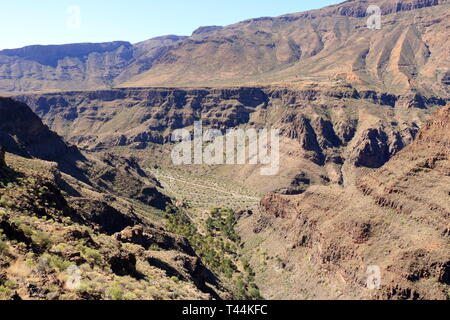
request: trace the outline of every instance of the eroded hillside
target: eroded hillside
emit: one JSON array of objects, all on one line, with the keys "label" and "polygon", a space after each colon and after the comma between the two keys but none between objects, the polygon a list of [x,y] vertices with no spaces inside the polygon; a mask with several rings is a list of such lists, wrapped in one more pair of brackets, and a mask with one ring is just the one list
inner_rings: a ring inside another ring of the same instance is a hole
[{"label": "eroded hillside", "polygon": [[[450,284],[450,248],[449,235],[450,211],[450,160],[449,155],[450,107],[438,111],[419,133],[416,141],[395,156],[382,167],[358,180],[355,186],[344,188],[333,186],[313,186],[300,196],[267,195],[261,202],[260,210],[252,215],[246,215],[240,220],[238,229],[245,243],[263,293],[269,299],[448,299]],[[367,285],[367,271],[370,266],[378,266],[381,271],[381,290],[368,290]]]},{"label": "eroded hillside", "polygon": [[43,46],[35,45],[17,49],[8,49],[0,51],[0,91],[36,91],[77,89],[82,90],[96,88],[107,88],[113,86],[116,81],[123,82],[149,69],[155,59],[165,51],[168,46],[184,38],[176,36],[166,36],[152,39],[135,44],[124,41],[119,41],[107,43],[89,43]]},{"label": "eroded hillside", "polygon": [[134,157],[125,157],[108,153],[88,155],[67,144],[56,134],[48,129],[26,105],[10,99],[0,98],[0,193],[0,299],[119,299],[141,300],[146,299],[260,299],[259,291],[250,277],[251,269],[240,262],[240,239],[236,236],[231,227],[235,220],[233,211],[215,211],[208,220],[208,226],[190,221],[188,211],[174,205],[157,179],[143,170]]},{"label": "eroded hillside", "polygon": [[[346,299],[449,299],[450,231],[449,99],[449,4],[447,0],[352,0],[321,9],[275,17],[256,18],[231,25],[198,28],[190,37],[165,36],[134,44],[123,42],[29,47],[0,51],[0,91],[7,91],[13,99],[0,98],[0,299]],[[275,176],[260,175],[262,164],[224,165],[175,165],[171,157],[171,134],[178,128],[192,132],[196,121],[201,121],[204,129],[216,129],[225,134],[228,129],[278,129],[280,133],[280,166]],[[368,5],[379,5],[383,17],[381,30],[367,29]],[[381,270],[381,289],[367,289],[367,270],[373,266]],[[81,272],[81,282],[74,291],[71,282]]]},{"label": "eroded hillside", "polygon": [[[424,94],[449,94],[445,85],[450,65],[448,44],[449,6],[446,1],[381,1],[347,1],[341,4],[309,12],[248,20],[225,27],[201,28],[189,38],[176,44],[168,51],[156,60],[152,68],[119,86],[184,86],[201,85],[205,86],[244,85],[316,82],[326,84],[340,82],[348,83],[359,87],[397,93],[404,93],[415,89]],[[367,29],[367,9],[371,5],[380,5],[382,16],[382,27],[379,31]]]},{"label": "eroded hillside", "polygon": [[[0,91],[14,92],[60,90],[80,90],[115,87],[184,86],[216,86],[257,85],[312,82],[324,84],[347,83],[360,88],[400,94],[414,90],[426,95],[449,95],[447,87],[449,72],[449,5],[447,0],[393,0],[350,1],[316,10],[279,16],[251,19],[227,26],[200,27],[190,37],[168,36],[151,39],[140,43],[118,42],[94,44],[74,44],[58,46],[36,46],[0,51]],[[367,28],[367,21],[370,15],[366,10],[372,5],[379,6],[382,16],[382,29],[371,30]]]}]

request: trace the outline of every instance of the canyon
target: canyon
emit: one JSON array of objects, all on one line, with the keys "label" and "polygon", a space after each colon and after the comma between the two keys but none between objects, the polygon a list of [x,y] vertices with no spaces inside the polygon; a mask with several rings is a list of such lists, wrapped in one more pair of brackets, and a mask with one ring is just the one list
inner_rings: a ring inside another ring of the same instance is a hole
[{"label": "canyon", "polygon": [[[449,299],[450,287],[450,126],[449,55],[450,5],[447,0],[354,0],[312,11],[246,20],[229,26],[200,27],[190,36],[164,36],[134,44],[124,41],[95,44],[72,44],[57,46],[35,46],[0,51],[0,92],[10,98],[0,98],[0,145],[7,152],[0,166],[0,248],[9,248],[0,259],[0,287],[11,281],[17,285],[9,290],[9,298],[48,298],[107,299],[115,298],[148,299]],[[175,165],[171,158],[171,134],[178,129],[194,130],[195,121],[201,121],[205,129],[279,129],[280,133],[280,170],[276,176],[260,175],[261,165]],[[64,263],[75,264],[90,276],[86,285],[74,293],[63,286]],[[382,13],[382,29],[367,29],[368,5],[378,5]],[[380,290],[367,289],[368,270],[375,265],[381,272]],[[39,274],[42,257],[46,258],[44,273]],[[57,237],[41,242],[47,232]],[[46,282],[52,285],[40,291],[35,289]],[[16,270],[27,270],[25,279]]]}]

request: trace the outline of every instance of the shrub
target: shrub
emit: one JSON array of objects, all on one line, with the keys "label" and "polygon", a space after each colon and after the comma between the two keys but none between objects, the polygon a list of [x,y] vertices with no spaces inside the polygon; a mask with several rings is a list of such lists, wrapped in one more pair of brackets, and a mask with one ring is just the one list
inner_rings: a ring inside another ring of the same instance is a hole
[{"label": "shrub", "polygon": [[113,300],[124,300],[124,295],[123,291],[120,287],[116,286],[110,288],[107,293],[111,298]]},{"label": "shrub", "polygon": [[6,237],[3,233],[3,231],[4,230],[0,229],[0,254],[7,255],[9,254],[9,247],[6,241],[2,241],[5,240],[6,238]]},{"label": "shrub", "polygon": [[259,290],[257,288],[253,287],[248,290],[248,297],[252,300],[261,300],[263,299],[261,295]]},{"label": "shrub", "polygon": [[2,196],[0,199],[0,207],[7,208],[9,208],[13,206],[13,204],[11,200],[8,196]]},{"label": "shrub", "polygon": [[123,295],[123,300],[136,300],[138,299],[136,295],[137,294],[131,293],[127,293]]},{"label": "shrub", "polygon": [[10,289],[4,286],[0,286],[0,300],[5,300],[9,299],[12,293]]},{"label": "shrub", "polygon": [[0,254],[4,255],[8,255],[9,253],[9,247],[7,243],[3,241],[0,240]]},{"label": "shrub", "polygon": [[51,256],[49,262],[51,266],[57,269],[62,272],[66,270],[70,267],[72,263],[69,261],[64,260],[64,259],[58,256]]},{"label": "shrub", "polygon": [[41,187],[40,187],[38,191],[40,195],[45,195],[49,190],[47,186],[43,186]]},{"label": "shrub", "polygon": [[43,249],[47,249],[52,245],[52,241],[50,235],[44,232],[40,231],[34,231],[32,237],[32,241],[38,245]]},{"label": "shrub", "polygon": [[103,261],[103,257],[102,256],[97,250],[87,247],[83,245],[79,245],[77,248],[85,259],[88,261],[93,263],[97,265],[101,265]]},{"label": "shrub", "polygon": [[159,251],[162,249],[156,244],[152,244],[149,249],[149,250],[154,251]]},{"label": "shrub", "polygon": [[16,288],[17,288],[17,284],[15,282],[11,281],[6,281],[4,284],[5,287],[12,290]]},{"label": "shrub", "polygon": [[24,224],[20,224],[19,227],[24,233],[24,234],[28,236],[32,236],[33,235],[33,231],[29,226]]},{"label": "shrub", "polygon": [[31,267],[35,265],[35,261],[32,259],[28,259],[25,261],[25,265],[29,267]]}]

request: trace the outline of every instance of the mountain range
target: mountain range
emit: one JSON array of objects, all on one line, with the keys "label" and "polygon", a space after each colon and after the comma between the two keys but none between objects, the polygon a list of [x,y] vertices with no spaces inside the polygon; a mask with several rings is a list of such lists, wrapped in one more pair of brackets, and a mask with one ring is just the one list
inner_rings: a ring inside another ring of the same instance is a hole
[{"label": "mountain range", "polygon": [[[286,82],[296,84],[310,81],[323,84],[342,82],[360,87],[400,93],[415,91],[430,95],[448,95],[449,66],[448,61],[448,4],[446,0],[423,0],[393,1],[350,1],[323,9],[272,18],[268,17],[248,20],[225,27],[215,26],[198,28],[190,37],[172,36],[159,37],[135,44],[121,41],[97,44],[75,44],[56,46],[30,46],[25,48],[0,51],[0,91],[31,91],[100,89],[116,86],[124,87],[173,86],[199,86],[260,85]],[[382,15],[382,30],[367,29],[368,5],[379,5]]]},{"label": "mountain range", "polygon": [[[199,27],[191,36],[162,36],[134,44],[124,41],[27,47],[0,51],[0,92],[9,98],[0,98],[0,299],[449,299],[450,287],[450,146],[449,142],[450,108],[450,3],[446,0],[349,0],[340,4],[306,12],[247,20],[228,26]],[[171,135],[177,129],[193,130],[195,121],[202,121],[203,127],[221,130],[277,128],[280,133],[280,170],[276,176],[260,176],[260,165],[173,165]],[[369,5],[377,5],[381,12],[381,29],[368,29]],[[367,271],[374,267],[381,271],[381,285],[376,291],[367,288]],[[81,284],[75,291],[67,287],[66,277],[73,266],[81,270]]]}]

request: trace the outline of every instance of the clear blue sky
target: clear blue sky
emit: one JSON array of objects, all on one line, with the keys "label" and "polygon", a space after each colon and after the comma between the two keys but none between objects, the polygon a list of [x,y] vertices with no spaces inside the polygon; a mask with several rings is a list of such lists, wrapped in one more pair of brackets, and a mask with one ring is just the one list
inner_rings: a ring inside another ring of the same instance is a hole
[{"label": "clear blue sky", "polygon": [[[217,25],[226,25],[250,18],[265,16],[274,16],[319,8],[328,5],[342,2],[343,0],[195,0],[45,0],[15,0],[13,1],[2,1],[0,8],[0,49],[20,47],[33,44],[56,44],[82,42],[103,42],[117,40],[125,40],[134,43],[157,36],[169,34],[190,35],[198,26]],[[73,5],[79,6],[81,12],[79,29],[74,19],[70,20],[73,24],[67,24],[69,17],[68,7]]]}]

